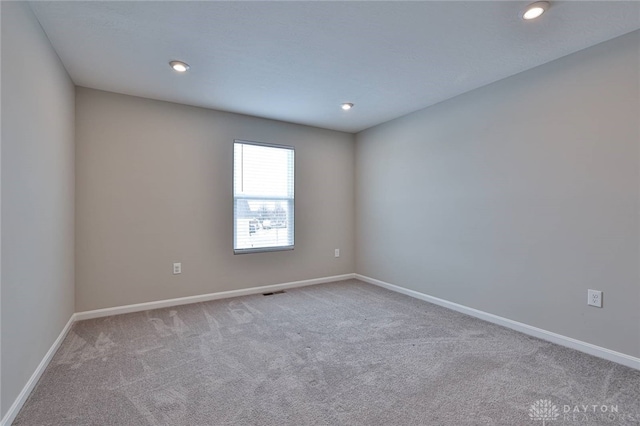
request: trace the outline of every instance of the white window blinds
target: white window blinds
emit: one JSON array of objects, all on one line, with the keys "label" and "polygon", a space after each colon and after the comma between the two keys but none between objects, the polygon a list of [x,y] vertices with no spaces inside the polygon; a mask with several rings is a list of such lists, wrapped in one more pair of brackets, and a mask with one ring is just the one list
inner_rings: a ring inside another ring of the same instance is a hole
[{"label": "white window blinds", "polygon": [[280,250],[289,250],[294,248],[294,147],[242,141],[235,141],[234,146],[234,254],[243,253]]}]

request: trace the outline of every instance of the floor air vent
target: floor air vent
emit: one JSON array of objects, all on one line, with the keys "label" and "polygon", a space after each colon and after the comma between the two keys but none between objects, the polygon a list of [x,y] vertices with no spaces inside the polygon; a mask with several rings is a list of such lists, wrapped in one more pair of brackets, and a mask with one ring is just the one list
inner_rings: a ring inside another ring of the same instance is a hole
[{"label": "floor air vent", "polygon": [[283,294],[286,292],[283,290],[279,290],[281,291],[277,291],[268,293],[263,293],[263,296],[270,296],[279,294]]}]

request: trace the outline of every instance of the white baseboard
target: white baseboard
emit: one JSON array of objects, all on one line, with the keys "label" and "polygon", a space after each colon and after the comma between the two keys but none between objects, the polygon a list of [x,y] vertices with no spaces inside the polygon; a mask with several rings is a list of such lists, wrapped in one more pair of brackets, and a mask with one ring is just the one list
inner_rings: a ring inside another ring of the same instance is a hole
[{"label": "white baseboard", "polygon": [[422,300],[465,314],[496,324],[557,344],[617,363],[639,370],[640,370],[640,359],[632,356],[601,347],[542,329],[482,311],[422,293],[395,285],[379,280],[358,274],[354,274],[356,279],[399,293]]},{"label": "white baseboard", "polygon": [[353,279],[355,274],[347,274],[306,280],[235,290],[178,298],[121,306],[81,312],[75,314],[75,321],[128,313],[143,311],[181,305],[248,295],[265,293],[294,288],[349,279]]},{"label": "white baseboard", "polygon": [[525,324],[482,311],[391,284],[369,277],[354,273],[335,276],[236,290],[151,302],[81,312],[73,314],[20,393],[1,421],[0,426],[8,426],[12,423],[75,321],[154,309],[233,297],[277,291],[287,289],[350,279],[354,278],[396,292],[441,306],[545,340],[614,362],[636,369],[640,371],[640,358],[638,358],[581,341]]},{"label": "white baseboard", "polygon": [[13,422],[35,386],[56,352],[69,331],[75,319],[75,314],[73,314],[59,335],[45,355],[40,363],[16,399],[0,422],[0,426],[9,426]]}]

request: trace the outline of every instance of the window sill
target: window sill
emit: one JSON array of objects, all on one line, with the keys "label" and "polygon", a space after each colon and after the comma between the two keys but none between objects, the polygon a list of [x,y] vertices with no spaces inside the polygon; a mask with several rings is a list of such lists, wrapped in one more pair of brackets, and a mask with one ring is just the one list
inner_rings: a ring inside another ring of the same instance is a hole
[{"label": "window sill", "polygon": [[239,249],[234,249],[234,255],[246,254],[266,252],[286,251],[290,251],[294,250],[294,246],[281,246],[277,247],[267,247],[261,248]]}]

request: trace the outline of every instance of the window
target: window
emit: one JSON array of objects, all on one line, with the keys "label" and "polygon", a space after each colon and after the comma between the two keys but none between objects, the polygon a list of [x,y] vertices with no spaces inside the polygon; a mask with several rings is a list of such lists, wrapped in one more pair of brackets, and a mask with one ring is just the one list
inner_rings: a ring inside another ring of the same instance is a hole
[{"label": "window", "polygon": [[294,248],[294,147],[242,141],[234,141],[234,254],[267,251],[290,250]]}]

